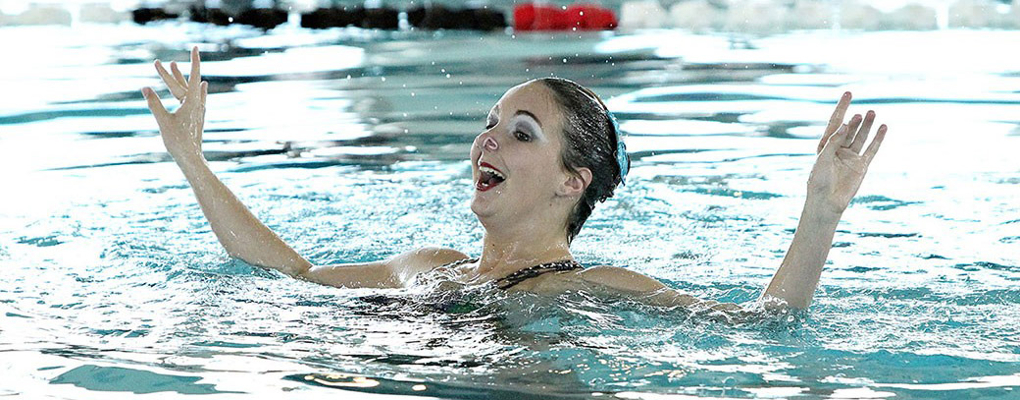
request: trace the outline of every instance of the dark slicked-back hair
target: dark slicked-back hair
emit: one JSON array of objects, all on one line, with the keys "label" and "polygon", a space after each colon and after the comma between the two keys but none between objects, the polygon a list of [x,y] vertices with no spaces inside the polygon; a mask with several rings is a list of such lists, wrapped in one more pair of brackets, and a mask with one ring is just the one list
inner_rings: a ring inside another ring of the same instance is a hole
[{"label": "dark slicked-back hair", "polygon": [[590,90],[572,81],[560,78],[551,77],[536,79],[552,91],[565,119],[563,126],[563,135],[565,139],[561,156],[561,161],[566,170],[576,173],[578,168],[588,168],[592,174],[592,180],[566,221],[566,227],[568,242],[572,242],[591,213],[596,203],[604,201],[613,195],[615,189],[622,180],[620,166],[617,161],[618,134],[606,107],[599,97]]}]

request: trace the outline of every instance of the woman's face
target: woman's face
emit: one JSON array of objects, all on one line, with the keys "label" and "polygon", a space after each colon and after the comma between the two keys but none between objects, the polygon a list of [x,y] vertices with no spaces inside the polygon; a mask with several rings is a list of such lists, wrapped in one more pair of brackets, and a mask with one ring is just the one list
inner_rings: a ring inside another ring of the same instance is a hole
[{"label": "woman's face", "polygon": [[573,204],[563,198],[578,195],[565,186],[573,175],[564,170],[561,160],[563,118],[552,92],[541,83],[532,81],[512,88],[494,105],[487,118],[486,129],[475,138],[471,152],[472,169],[475,187],[471,209],[488,229],[509,224],[554,224],[558,230],[560,224],[548,219],[562,218],[565,203],[567,213]]}]

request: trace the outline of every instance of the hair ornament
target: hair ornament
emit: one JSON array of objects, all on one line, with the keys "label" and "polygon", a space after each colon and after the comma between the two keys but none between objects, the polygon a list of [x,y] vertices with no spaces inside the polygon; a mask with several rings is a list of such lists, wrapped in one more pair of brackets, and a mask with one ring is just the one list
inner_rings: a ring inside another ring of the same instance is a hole
[{"label": "hair ornament", "polygon": [[629,157],[624,140],[623,139],[619,124],[614,114],[606,108],[607,114],[613,126],[616,137],[617,145],[616,154],[616,158],[619,168],[621,180],[621,184],[625,184],[625,179],[629,171]]}]

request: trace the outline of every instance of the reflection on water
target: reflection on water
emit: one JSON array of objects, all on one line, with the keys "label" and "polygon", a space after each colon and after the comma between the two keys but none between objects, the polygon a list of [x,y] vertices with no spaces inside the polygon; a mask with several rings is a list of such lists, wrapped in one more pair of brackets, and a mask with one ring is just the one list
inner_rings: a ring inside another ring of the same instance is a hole
[{"label": "reflection on water", "polygon": [[[1011,32],[868,33],[800,33],[762,38],[735,38],[652,31],[627,35],[530,35],[280,30],[264,36],[253,30],[186,25],[96,27],[73,32],[59,27],[4,28],[0,35],[14,53],[41,45],[51,50],[4,65],[3,86],[18,95],[0,98],[0,180],[6,189],[0,213],[0,363],[7,372],[0,395],[55,393],[77,398],[139,393],[211,393],[332,394],[337,390],[459,398],[590,398],[652,399],[665,394],[711,397],[898,398],[1008,398],[1020,389],[1018,221],[1020,66],[1004,49],[1020,37]],[[509,86],[553,73],[594,88],[619,115],[635,164],[627,186],[595,212],[573,249],[584,263],[626,266],[701,297],[738,302],[753,301],[778,265],[792,235],[818,134],[842,90],[854,90],[857,113],[872,107],[892,130],[858,197],[843,218],[812,310],[732,325],[682,313],[590,299],[582,293],[547,300],[456,291],[434,296],[391,290],[339,290],[296,281],[228,259],[216,243],[185,181],[166,155],[138,88],[158,84],[150,60],[185,60],[191,43],[200,44],[210,91],[205,149],[214,169],[266,223],[317,264],[373,260],[423,245],[443,245],[477,255],[481,230],[466,205],[471,196],[466,152],[488,109]],[[877,44],[898,50],[872,55]]]}]

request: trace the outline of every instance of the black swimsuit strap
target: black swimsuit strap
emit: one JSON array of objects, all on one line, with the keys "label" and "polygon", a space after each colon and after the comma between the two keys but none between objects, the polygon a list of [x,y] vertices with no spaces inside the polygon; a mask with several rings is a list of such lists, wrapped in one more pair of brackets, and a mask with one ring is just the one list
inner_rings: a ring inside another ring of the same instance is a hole
[{"label": "black swimsuit strap", "polygon": [[499,288],[505,290],[527,280],[549,272],[558,272],[583,269],[582,265],[576,261],[572,260],[563,260],[559,261],[547,263],[534,266],[517,271],[505,277],[499,279],[495,281]]},{"label": "black swimsuit strap", "polygon": [[[558,272],[583,269],[582,265],[576,261],[572,260],[561,260],[537,265],[517,271],[505,277],[500,278],[495,281],[499,288],[504,290],[514,286],[524,281],[549,272]],[[449,268],[459,266],[468,263],[478,262],[479,258],[467,258],[443,265],[439,268]]]}]

